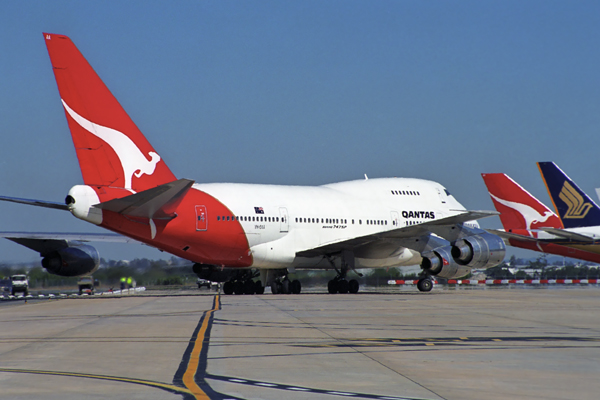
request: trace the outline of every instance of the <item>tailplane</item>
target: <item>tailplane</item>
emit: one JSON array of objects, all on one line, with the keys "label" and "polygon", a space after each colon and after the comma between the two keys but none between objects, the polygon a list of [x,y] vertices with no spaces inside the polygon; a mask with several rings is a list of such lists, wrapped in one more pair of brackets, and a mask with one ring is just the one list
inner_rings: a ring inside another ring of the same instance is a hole
[{"label": "tailplane", "polygon": [[565,228],[573,228],[600,225],[600,209],[596,203],[584,192],[553,162],[537,162],[539,169],[553,203],[555,209],[560,217]]},{"label": "tailplane", "polygon": [[494,173],[490,174],[481,174],[497,211],[501,213],[500,218],[504,228],[506,231],[519,230],[532,230],[544,228],[563,228],[562,224],[559,218],[547,207],[507,175],[502,173]]},{"label": "tailplane", "polygon": [[143,191],[177,180],[159,155],[147,140],[77,48],[67,36],[44,33],[46,43],[62,102],[66,115],[85,184],[99,188],[122,188],[132,192]]}]

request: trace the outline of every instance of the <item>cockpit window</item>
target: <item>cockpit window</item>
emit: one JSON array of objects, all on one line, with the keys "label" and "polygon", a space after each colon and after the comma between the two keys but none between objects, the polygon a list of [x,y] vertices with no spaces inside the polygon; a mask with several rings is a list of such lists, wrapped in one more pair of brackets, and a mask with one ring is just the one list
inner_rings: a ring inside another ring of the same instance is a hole
[{"label": "cockpit window", "polygon": [[450,192],[446,189],[444,189],[445,192],[447,196],[451,196]]}]

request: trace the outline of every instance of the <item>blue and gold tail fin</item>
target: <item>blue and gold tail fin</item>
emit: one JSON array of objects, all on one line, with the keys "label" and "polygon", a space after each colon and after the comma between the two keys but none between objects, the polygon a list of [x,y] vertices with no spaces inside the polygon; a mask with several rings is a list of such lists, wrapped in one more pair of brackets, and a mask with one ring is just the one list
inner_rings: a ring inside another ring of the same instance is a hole
[{"label": "blue and gold tail fin", "polygon": [[555,209],[562,221],[565,228],[573,228],[600,225],[600,209],[596,203],[584,192],[553,162],[538,162],[538,167],[545,183]]}]

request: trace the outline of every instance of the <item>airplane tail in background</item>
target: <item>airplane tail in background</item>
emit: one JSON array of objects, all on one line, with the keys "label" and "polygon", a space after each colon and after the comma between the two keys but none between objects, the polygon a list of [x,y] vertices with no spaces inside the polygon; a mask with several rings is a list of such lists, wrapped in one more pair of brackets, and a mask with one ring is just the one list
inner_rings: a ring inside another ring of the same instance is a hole
[{"label": "airplane tail in background", "polygon": [[573,228],[600,225],[600,209],[596,203],[584,192],[553,162],[537,162],[539,169],[553,203],[555,209],[560,217],[565,228]]},{"label": "airplane tail in background", "polygon": [[501,213],[500,218],[505,231],[524,230],[533,230],[543,228],[563,228],[562,224],[559,218],[547,207],[507,175],[502,173],[494,173],[490,174],[481,174],[497,211]]},{"label": "airplane tail in background", "polygon": [[44,33],[45,40],[68,123],[77,154],[85,185],[101,188],[124,188],[131,192],[139,192],[177,180],[159,155],[153,148],[77,48],[67,36]]}]

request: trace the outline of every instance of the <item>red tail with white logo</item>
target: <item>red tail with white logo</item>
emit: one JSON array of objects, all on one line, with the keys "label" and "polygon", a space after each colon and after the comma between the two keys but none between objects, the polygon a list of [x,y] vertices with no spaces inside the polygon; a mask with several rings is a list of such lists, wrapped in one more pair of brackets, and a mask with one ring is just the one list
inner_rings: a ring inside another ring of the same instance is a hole
[{"label": "red tail with white logo", "polygon": [[507,231],[526,230],[531,230],[543,228],[563,228],[561,221],[552,211],[507,175],[502,173],[495,173],[491,174],[481,174],[484,180],[497,211],[501,213],[500,218],[505,230]]},{"label": "red tail with white logo", "polygon": [[61,98],[63,104],[85,184],[94,187],[124,188],[131,192],[138,192],[177,180],[159,155],[153,148],[86,60],[67,36],[44,33],[45,39]]}]

